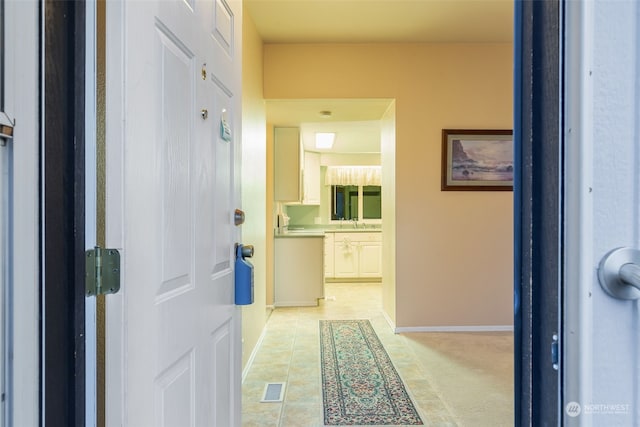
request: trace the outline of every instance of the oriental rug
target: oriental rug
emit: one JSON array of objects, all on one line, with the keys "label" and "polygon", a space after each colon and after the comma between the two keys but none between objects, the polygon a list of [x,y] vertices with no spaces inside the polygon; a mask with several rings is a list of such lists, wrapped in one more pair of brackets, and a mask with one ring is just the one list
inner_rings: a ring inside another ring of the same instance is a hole
[{"label": "oriental rug", "polygon": [[321,364],[324,412],[324,425],[423,425],[422,421],[409,396],[401,379],[373,328],[368,320],[320,320]]}]

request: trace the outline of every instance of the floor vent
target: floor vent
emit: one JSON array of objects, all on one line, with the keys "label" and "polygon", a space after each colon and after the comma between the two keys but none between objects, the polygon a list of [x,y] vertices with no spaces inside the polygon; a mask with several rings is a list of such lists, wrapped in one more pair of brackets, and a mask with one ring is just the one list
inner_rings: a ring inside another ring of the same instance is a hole
[{"label": "floor vent", "polygon": [[283,400],[285,385],[285,383],[267,383],[265,386],[261,402],[282,402]]}]

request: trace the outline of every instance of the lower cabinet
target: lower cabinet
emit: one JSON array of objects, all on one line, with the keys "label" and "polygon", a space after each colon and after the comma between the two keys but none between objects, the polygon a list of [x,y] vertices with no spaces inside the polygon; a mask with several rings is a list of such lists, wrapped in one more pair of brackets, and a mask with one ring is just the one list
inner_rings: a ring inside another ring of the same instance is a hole
[{"label": "lower cabinet", "polygon": [[[325,268],[325,273],[327,277],[340,278],[382,278],[382,273],[381,269],[382,261],[382,245],[380,232],[362,232],[358,233],[334,233],[333,252],[333,275],[329,276],[330,271]],[[329,251],[325,246],[325,254]],[[325,245],[329,243],[325,241]]]},{"label": "lower cabinet", "polygon": [[360,242],[358,249],[359,249],[358,277],[364,278],[365,277],[371,277],[373,278],[382,277],[381,264],[382,266],[382,246],[381,242]]},{"label": "lower cabinet", "polygon": [[318,298],[324,297],[323,252],[323,235],[311,237],[302,236],[294,237],[275,237],[275,262],[274,305],[278,307],[295,306],[318,306]]}]

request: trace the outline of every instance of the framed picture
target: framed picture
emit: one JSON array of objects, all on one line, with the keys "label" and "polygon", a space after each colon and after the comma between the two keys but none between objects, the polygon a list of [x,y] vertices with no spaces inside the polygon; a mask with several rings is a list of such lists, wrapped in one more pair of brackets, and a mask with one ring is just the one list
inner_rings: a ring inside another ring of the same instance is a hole
[{"label": "framed picture", "polygon": [[513,187],[513,130],[465,130],[443,129],[442,134],[442,172],[441,191],[511,191]]}]

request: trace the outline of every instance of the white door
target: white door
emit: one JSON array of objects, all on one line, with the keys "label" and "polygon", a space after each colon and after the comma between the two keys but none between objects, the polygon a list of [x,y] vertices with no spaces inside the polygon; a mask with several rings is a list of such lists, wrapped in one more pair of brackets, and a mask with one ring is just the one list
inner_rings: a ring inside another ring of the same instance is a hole
[{"label": "white door", "polygon": [[239,239],[239,230],[233,223],[233,211],[239,201],[241,42],[241,1],[152,0],[144,1],[107,2],[107,72],[106,245],[122,250],[122,283],[120,292],[106,299],[106,385],[107,425],[139,427],[235,426],[240,424],[241,334],[239,309],[234,304],[234,243]]},{"label": "white door", "polygon": [[563,367],[564,371],[563,426],[640,426],[640,300],[622,300],[610,296],[599,284],[600,261],[610,250],[620,247],[640,248],[640,49],[640,2],[596,0],[582,2],[566,1],[566,47],[564,52],[567,69],[565,76],[565,213],[565,271]]}]

